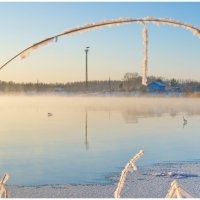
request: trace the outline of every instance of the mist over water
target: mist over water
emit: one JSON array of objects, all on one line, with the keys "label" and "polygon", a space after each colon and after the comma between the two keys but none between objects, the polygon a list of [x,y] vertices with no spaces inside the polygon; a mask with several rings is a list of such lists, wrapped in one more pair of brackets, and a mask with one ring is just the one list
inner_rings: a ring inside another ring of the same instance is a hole
[{"label": "mist over water", "polygon": [[[105,177],[115,173],[119,173],[130,158],[141,149],[144,149],[145,153],[144,157],[138,161],[138,167],[143,166],[148,166],[160,162],[200,160],[200,147],[198,139],[199,134],[200,110],[200,103],[198,98],[178,98],[108,97],[69,97],[47,96],[1,96],[0,101],[0,134],[1,138],[0,149],[0,173],[8,172],[10,176],[9,184],[28,185],[65,184],[107,183],[110,181]],[[183,116],[187,119],[187,124],[184,125]],[[52,112],[52,116],[47,115]]]}]

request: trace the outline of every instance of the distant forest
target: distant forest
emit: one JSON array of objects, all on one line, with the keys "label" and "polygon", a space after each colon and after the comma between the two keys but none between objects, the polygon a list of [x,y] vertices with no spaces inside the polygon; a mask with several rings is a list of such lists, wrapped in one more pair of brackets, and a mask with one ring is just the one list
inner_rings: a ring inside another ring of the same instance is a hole
[{"label": "distant forest", "polygon": [[[17,83],[10,81],[11,82],[0,81],[0,93],[21,92],[40,92],[57,93],[61,92],[78,93],[82,93],[86,92],[86,87],[84,81],[80,82],[58,83],[44,83],[40,82],[32,83]],[[113,80],[109,78],[108,80],[97,80],[88,82],[88,88],[87,92],[140,92],[144,93],[148,91],[147,87],[142,86],[142,77],[137,73],[126,73],[121,80]],[[191,80],[178,80],[174,78],[172,79],[162,78],[164,77],[148,76],[148,83],[155,82],[160,82],[165,83],[166,87],[166,91],[176,91],[176,88],[179,88],[179,92],[189,93],[200,92],[200,82]]]}]

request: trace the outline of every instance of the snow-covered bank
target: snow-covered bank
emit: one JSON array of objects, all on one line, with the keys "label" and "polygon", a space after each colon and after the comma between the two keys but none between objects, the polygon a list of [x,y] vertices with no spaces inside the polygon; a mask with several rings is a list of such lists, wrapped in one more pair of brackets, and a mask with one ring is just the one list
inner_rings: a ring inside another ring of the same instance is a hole
[{"label": "snow-covered bank", "polygon": [[[121,198],[164,198],[166,195],[172,181],[176,179],[178,183],[182,185],[185,190],[189,192],[195,197],[200,197],[200,163],[198,162],[187,163],[181,162],[183,163],[168,163],[158,164],[150,168],[140,168],[137,172],[129,173],[125,182],[124,188],[122,190],[121,194]],[[111,177],[113,184],[105,185],[99,185],[95,184],[91,185],[58,185],[38,186],[34,187],[18,186],[7,186],[9,197],[22,198],[38,198],[36,197],[45,198],[109,198],[113,198],[113,194],[116,188],[119,177]]]}]

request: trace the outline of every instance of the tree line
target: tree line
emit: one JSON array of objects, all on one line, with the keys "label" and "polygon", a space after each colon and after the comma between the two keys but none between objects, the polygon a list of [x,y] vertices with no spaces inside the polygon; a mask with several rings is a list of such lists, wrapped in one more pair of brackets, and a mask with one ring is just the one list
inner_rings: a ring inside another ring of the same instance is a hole
[{"label": "tree line", "polygon": [[[12,81],[7,82],[5,81],[0,81],[0,93],[19,92],[59,92],[71,92],[75,93],[82,92],[86,92],[85,81],[74,82],[62,83],[44,83],[40,82],[32,83],[16,83]],[[144,92],[144,93],[148,91],[148,89],[142,85],[142,77],[137,73],[129,73],[129,72],[125,74],[121,80],[113,80],[110,78],[107,80],[96,80],[88,82],[88,88],[87,92],[132,92],[136,91],[140,92]],[[200,82],[192,80],[178,80],[174,78],[169,79],[162,77],[150,76],[146,79],[148,83],[155,82],[160,82],[165,83],[167,90],[175,91],[179,91],[187,93],[192,92],[200,92]]]}]

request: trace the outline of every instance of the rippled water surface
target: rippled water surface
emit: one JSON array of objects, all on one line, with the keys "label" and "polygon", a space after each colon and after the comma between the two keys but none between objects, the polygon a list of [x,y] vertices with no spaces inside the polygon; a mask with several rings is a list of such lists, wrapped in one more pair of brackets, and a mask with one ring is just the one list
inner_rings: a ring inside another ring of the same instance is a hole
[{"label": "rippled water surface", "polygon": [[[190,161],[200,159],[200,142],[199,137],[200,131],[200,100],[187,98],[136,98],[132,97],[128,98],[122,97],[80,97],[36,96],[0,96],[0,134],[1,138],[0,149],[0,170],[1,174],[7,171],[10,175],[9,184],[26,185],[69,184],[107,183],[108,179],[106,177],[113,173],[119,173],[122,168],[131,157],[141,149],[144,149],[145,154],[138,162],[138,166],[146,166],[165,161]],[[187,124],[183,122],[183,115],[187,120]],[[47,115],[52,112],[52,116]]]}]

